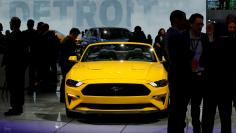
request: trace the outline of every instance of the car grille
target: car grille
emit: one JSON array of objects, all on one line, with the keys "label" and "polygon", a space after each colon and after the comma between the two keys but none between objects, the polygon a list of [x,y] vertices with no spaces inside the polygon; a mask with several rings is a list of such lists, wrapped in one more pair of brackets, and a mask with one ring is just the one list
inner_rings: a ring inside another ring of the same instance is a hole
[{"label": "car grille", "polygon": [[115,110],[130,109],[142,109],[148,107],[154,107],[154,105],[150,104],[89,104],[83,103],[78,106],[79,107],[85,107],[91,109],[111,110]]},{"label": "car grille", "polygon": [[149,95],[150,91],[148,88],[141,84],[89,84],[91,85],[87,85],[82,91],[83,95],[98,96],[142,96]]}]

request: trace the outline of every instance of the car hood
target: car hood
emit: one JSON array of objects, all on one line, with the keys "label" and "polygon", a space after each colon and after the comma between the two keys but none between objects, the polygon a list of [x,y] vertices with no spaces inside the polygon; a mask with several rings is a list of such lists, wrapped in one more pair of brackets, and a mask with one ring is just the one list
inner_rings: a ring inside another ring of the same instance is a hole
[{"label": "car hood", "polygon": [[131,61],[133,62],[127,61],[99,61],[95,62],[81,62],[74,65],[68,75],[73,79],[76,80],[81,80],[79,81],[94,79],[130,79],[145,80],[152,81],[156,79],[161,79],[166,74],[163,65],[159,63],[155,62],[138,62]]}]

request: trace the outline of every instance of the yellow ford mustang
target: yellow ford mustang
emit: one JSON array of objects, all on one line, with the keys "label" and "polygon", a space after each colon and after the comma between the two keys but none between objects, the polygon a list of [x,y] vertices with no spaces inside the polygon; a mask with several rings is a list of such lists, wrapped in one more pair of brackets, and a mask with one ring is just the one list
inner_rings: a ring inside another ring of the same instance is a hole
[{"label": "yellow ford mustang", "polygon": [[[111,113],[115,112],[122,113],[136,113],[143,112],[162,111],[167,110],[168,104],[169,93],[167,79],[167,74],[161,62],[159,62],[155,53],[151,45],[143,43],[129,42],[108,42],[104,43],[99,43],[91,44],[88,46],[79,60],[68,73],[66,77],[65,93],[66,103],[66,112],[69,117],[75,112],[86,113]],[[70,60],[73,60],[71,56]]]}]

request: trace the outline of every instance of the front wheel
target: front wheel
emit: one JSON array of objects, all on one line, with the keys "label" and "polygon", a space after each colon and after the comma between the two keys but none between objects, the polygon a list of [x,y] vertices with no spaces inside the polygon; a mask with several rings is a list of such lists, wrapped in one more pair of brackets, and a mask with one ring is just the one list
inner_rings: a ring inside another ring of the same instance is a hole
[{"label": "front wheel", "polygon": [[69,118],[75,118],[75,116],[76,116],[74,112],[70,111],[66,108],[66,116]]}]

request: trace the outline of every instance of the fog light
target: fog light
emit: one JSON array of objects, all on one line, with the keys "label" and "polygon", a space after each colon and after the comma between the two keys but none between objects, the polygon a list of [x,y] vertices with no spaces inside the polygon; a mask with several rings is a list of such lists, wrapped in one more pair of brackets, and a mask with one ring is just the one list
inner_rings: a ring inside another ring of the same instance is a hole
[{"label": "fog light", "polygon": [[67,94],[68,96],[69,97],[74,100],[79,99],[81,97],[71,94]]},{"label": "fog light", "polygon": [[162,101],[164,105],[164,103],[166,98],[166,94],[163,94],[159,95],[153,96],[153,99]]}]

